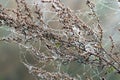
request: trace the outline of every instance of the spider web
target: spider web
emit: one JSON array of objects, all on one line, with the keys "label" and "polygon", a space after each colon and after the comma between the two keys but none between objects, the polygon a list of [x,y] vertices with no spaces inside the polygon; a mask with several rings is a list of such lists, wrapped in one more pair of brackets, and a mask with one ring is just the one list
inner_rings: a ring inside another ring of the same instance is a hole
[{"label": "spider web", "polygon": [[[27,67],[28,67],[29,71],[31,71],[32,67],[38,66],[36,67],[42,67],[42,69],[44,69],[50,72],[65,72],[74,77],[77,77],[78,79],[85,80],[86,76],[88,77],[88,75],[93,79],[97,79],[95,78],[101,79],[100,76],[101,75],[104,73],[104,69],[101,71],[97,68],[92,65],[82,64],[82,62],[76,62],[66,63],[62,64],[61,62],[57,61],[49,61],[44,64],[44,62],[39,61],[33,53],[35,53],[32,50],[28,49],[28,45],[30,49],[30,47],[34,47],[44,53],[46,54],[44,55],[51,55],[48,53],[50,52],[46,50],[44,43],[44,41],[42,42],[39,40],[34,40],[30,42],[25,45],[20,44],[21,52],[20,58],[22,63]],[[51,26],[51,29],[57,33],[61,33],[62,32],[61,30],[61,26],[60,28],[61,24],[60,25],[59,20],[57,16],[56,18],[56,13],[52,12],[48,7],[50,6],[47,4],[42,4],[40,0],[33,0],[29,1],[29,0],[27,1],[30,7],[33,8],[35,4],[41,5],[39,6],[43,8],[42,11],[44,15],[43,18],[44,22],[46,22],[46,24]],[[75,11],[76,12],[75,14],[79,16],[80,16],[81,19],[86,23],[92,27],[96,28],[95,27],[96,25],[95,18],[93,16],[89,16],[90,10],[84,7],[83,11],[79,10]],[[103,2],[103,0],[99,0],[99,1],[95,3],[97,4],[102,5],[102,8],[97,8],[97,10],[95,11],[103,10],[101,9],[105,7],[111,9],[109,10],[113,10],[119,13],[120,10],[113,7],[111,7],[108,5],[107,4],[113,4],[110,2],[109,1],[106,5],[105,3],[107,2]],[[2,6],[7,7],[8,7],[9,3],[10,5],[12,1],[8,0],[0,0],[0,3],[5,4]],[[24,50],[23,46],[26,47]],[[16,36],[20,36],[18,35],[16,34]],[[84,11],[85,10],[87,11]],[[29,59],[30,58],[32,59]],[[89,72],[91,73],[88,73]]]}]

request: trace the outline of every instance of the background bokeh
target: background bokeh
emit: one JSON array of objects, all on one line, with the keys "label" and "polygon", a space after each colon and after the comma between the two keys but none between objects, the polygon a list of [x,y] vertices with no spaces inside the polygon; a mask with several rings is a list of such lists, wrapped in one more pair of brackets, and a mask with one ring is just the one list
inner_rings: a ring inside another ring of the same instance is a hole
[{"label": "background bokeh", "polygon": [[[100,18],[100,22],[102,26],[103,32],[103,45],[106,50],[109,50],[111,45],[111,43],[109,37],[110,36],[112,36],[114,40],[116,46],[115,52],[120,52],[120,32],[117,30],[120,29],[120,10],[119,6],[117,2],[117,0],[90,0],[94,2],[96,7],[95,9],[97,13],[99,18]],[[18,48],[18,45],[13,43],[8,43],[0,41],[0,80],[35,80],[34,76],[30,74],[26,67],[20,62],[20,60],[19,56],[20,52]],[[89,25],[92,26],[95,24],[91,24],[94,22],[94,19],[89,17],[88,14],[90,11],[86,5],[85,4],[85,0],[62,0],[66,6],[71,8],[76,14],[79,14],[80,18]],[[83,70],[84,72],[84,66],[80,64],[76,63],[72,63],[70,64],[65,66],[61,66],[63,70],[66,70],[70,75],[74,76],[74,74],[79,73],[83,74],[82,73]],[[16,8],[16,5],[15,0],[0,0],[0,5],[1,3],[3,7],[10,8]],[[1,26],[0,29],[0,38],[3,37],[7,36],[10,32],[7,26]],[[120,75],[116,74],[113,72],[112,72],[107,75],[107,80],[120,80]],[[32,6],[33,6],[34,1],[38,3],[39,3],[39,0],[27,0],[29,5]],[[45,21],[50,20],[51,16],[55,16],[51,14],[52,15],[45,14]],[[56,27],[56,24],[58,29],[59,27],[60,26],[56,23],[52,22],[48,22],[48,24],[53,25],[53,27]],[[98,80],[99,80],[96,75],[95,79]],[[89,66],[87,67],[86,65],[86,68],[89,68]],[[30,58],[29,56],[28,58]]]}]

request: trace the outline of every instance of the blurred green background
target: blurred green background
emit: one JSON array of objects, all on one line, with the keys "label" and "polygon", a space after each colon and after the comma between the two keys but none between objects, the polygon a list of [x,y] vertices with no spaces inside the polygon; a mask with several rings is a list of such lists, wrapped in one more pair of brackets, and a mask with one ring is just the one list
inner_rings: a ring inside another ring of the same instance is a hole
[{"label": "blurred green background", "polygon": [[[20,62],[20,60],[19,56],[20,52],[18,48],[18,46],[17,44],[2,42],[4,41],[0,41],[0,80],[34,80],[36,79],[32,76],[34,75],[29,74],[29,72],[25,66]],[[108,40],[109,35],[110,35],[114,38],[115,42],[115,43],[118,47],[119,48],[115,51],[119,51],[120,47],[120,34],[117,29],[120,28],[120,10],[117,3],[117,0],[91,0],[96,3],[96,11],[101,21],[102,27],[104,30],[103,43],[106,50],[109,49],[110,44],[110,40]],[[61,70],[65,71],[71,75],[72,76],[77,76],[74,74],[83,74],[84,70],[85,71],[90,73],[84,74],[88,76],[92,75],[92,76],[94,75],[94,80],[100,80],[99,76],[94,74],[96,74],[98,73],[97,70],[91,70],[89,71],[90,66],[88,65],[85,66],[80,64],[81,63],[74,62],[68,65],[63,65],[61,66]],[[80,18],[84,21],[89,25],[91,25],[92,21],[95,21],[91,19],[90,19],[87,14],[89,11],[89,10],[85,4],[85,0],[62,0],[65,4],[67,6],[74,10],[74,11],[80,14]],[[16,5],[14,0],[0,0],[0,4],[4,5],[2,6],[8,8],[15,8]],[[115,73],[110,71],[108,75],[106,75],[107,80],[120,80],[120,75],[119,75]],[[0,38],[7,36],[10,32],[9,30],[8,32],[8,27],[6,26],[1,26],[0,29]],[[35,1],[35,0],[27,0],[32,7],[32,1]],[[50,17],[49,16],[45,18],[47,19],[46,20]],[[77,12],[79,10],[80,8],[80,12]],[[37,1],[40,2],[38,1],[40,0],[36,0],[37,3]],[[85,80],[84,78],[81,79]],[[55,25],[54,23],[53,25]]]},{"label": "blurred green background", "polygon": [[[30,75],[26,67],[20,62],[20,57],[19,59],[20,55],[19,55],[20,53],[20,52],[18,48],[17,44],[12,43],[8,43],[1,41],[0,42],[0,80],[35,80],[32,75]],[[7,36],[10,32],[11,31],[8,31],[5,29],[9,27],[3,26],[1,27],[0,28],[0,38],[3,37]]]}]

